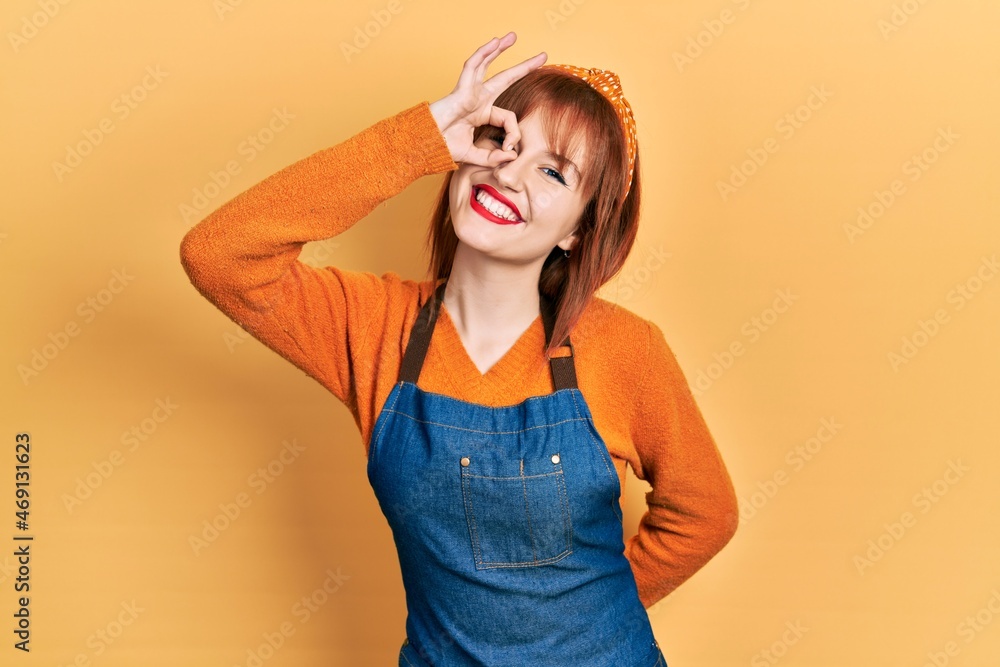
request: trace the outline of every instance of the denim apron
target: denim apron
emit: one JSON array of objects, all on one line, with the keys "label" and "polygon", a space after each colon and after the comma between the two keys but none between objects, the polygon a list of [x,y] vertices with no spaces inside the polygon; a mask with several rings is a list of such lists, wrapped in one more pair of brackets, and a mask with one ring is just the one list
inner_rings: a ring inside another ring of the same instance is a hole
[{"label": "denim apron", "polygon": [[[367,466],[369,481],[391,529],[398,553],[407,604],[406,635],[398,659],[399,667],[560,667],[666,667],[666,661],[655,639],[624,550],[619,477],[577,383],[569,337],[564,343],[571,355],[549,359],[555,392],[505,407],[490,407],[423,390],[416,385],[439,309],[431,309],[431,300],[442,301],[445,283],[441,284],[419,313],[402,360],[399,377],[374,425]],[[548,342],[554,320],[550,302],[541,296],[541,313]]]}]

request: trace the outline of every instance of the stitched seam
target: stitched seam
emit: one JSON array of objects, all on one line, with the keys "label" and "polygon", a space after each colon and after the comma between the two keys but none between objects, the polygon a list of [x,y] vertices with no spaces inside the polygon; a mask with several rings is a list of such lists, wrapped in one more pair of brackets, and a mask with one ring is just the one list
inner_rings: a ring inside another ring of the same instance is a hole
[{"label": "stitched seam", "polygon": [[[530,507],[528,498],[526,478],[521,474],[523,496],[524,500],[525,513],[529,531],[529,539],[532,551],[532,562],[538,562],[538,558],[531,520]],[[523,458],[521,464],[523,468]]]},{"label": "stitched seam", "polygon": [[463,498],[466,509],[467,523],[469,527],[473,549],[475,562],[478,566],[482,564],[482,559],[479,547],[479,542],[477,528],[472,500],[471,484],[463,468],[462,478]]},{"label": "stitched seam", "polygon": [[[389,413],[402,414],[392,409],[398,400],[403,389],[402,382],[398,382],[400,386],[393,401],[392,405],[389,409],[384,409],[384,412]],[[371,446],[375,445],[386,425],[388,419],[387,417],[381,424],[377,433],[372,438]]]},{"label": "stitched seam", "polygon": [[572,549],[566,549],[558,555],[545,559],[534,561],[527,561],[510,563],[500,562],[483,562],[483,567],[478,569],[514,568],[519,568],[537,566],[555,562],[564,558],[572,553]]},{"label": "stitched seam", "polygon": [[562,464],[560,463],[559,479],[557,481],[561,489],[561,500],[563,504],[564,516],[564,530],[567,534],[566,553],[572,553],[573,535],[573,525],[567,490],[565,484],[565,477],[562,473]]},{"label": "stitched seam", "polygon": [[504,562],[500,561],[479,561],[484,567],[479,569],[527,567],[552,563],[564,558],[572,553],[572,520],[565,483],[565,477],[560,463],[560,470],[556,473],[550,473],[558,476],[557,482],[561,504],[563,509],[563,516],[562,521],[566,538],[566,547],[559,554],[543,559],[537,559],[530,561]]},{"label": "stitched seam", "polygon": [[506,476],[493,476],[473,474],[471,473],[467,474],[468,477],[474,477],[482,479],[501,480],[525,479],[538,478],[563,474],[560,472],[554,472],[550,473],[542,473],[534,475]]},{"label": "stitched seam", "polygon": [[[612,472],[608,466],[607,460],[601,450],[603,446],[596,439],[593,432],[588,427],[587,432],[591,440],[597,448],[597,452],[605,466],[608,473],[617,476],[617,472],[612,473]],[[580,421],[591,421],[582,416],[581,412],[577,403],[576,393],[573,394],[574,406]],[[594,425],[593,431],[596,431],[596,425]]]},{"label": "stitched seam", "polygon": [[[555,396],[562,392],[578,390],[577,388],[565,388],[543,395],[530,396],[518,403],[512,405],[496,406],[487,406],[491,410],[501,410],[517,408],[522,408],[528,404],[543,401],[550,400]],[[438,392],[434,392],[421,390],[426,394],[456,402],[461,403],[474,409],[481,409],[484,407],[482,403],[477,403],[450,395]],[[445,368],[450,369],[451,365],[446,365]]]},{"label": "stitched seam", "polygon": [[566,538],[566,546],[563,551],[553,556],[538,560],[534,545],[534,538],[532,537],[533,560],[509,562],[503,561],[484,561],[480,548],[471,489],[469,479],[473,477],[484,479],[513,480],[520,477],[492,477],[462,472],[463,500],[467,510],[466,515],[471,537],[477,569],[514,568],[519,568],[543,565],[558,561],[573,553],[572,546],[572,520],[565,483],[565,477],[560,463],[560,468],[559,472],[530,476],[524,476],[523,479],[556,475],[561,505],[563,510],[562,521]]},{"label": "stitched seam", "polygon": [[566,423],[576,421],[587,421],[583,418],[573,419],[568,419],[558,422],[550,424],[544,424],[523,429],[507,431],[487,431],[456,426],[439,422],[426,420],[418,419],[409,415],[404,412],[396,411],[390,408],[386,408],[384,412],[393,412],[416,422],[426,424],[439,426],[443,428],[482,434],[491,434],[489,435],[502,434],[500,435],[521,433],[540,428],[547,428],[560,425]]},{"label": "stitched seam", "polygon": [[[593,427],[592,431],[590,427],[586,429],[596,449],[598,454],[603,462],[609,475],[612,475],[614,479],[618,484],[621,493],[621,484],[616,471],[613,472],[608,466],[608,462],[605,454],[607,449],[606,445],[602,445],[595,437],[593,433],[597,431],[596,425],[593,424],[592,420],[584,420],[589,422],[588,425]],[[623,521],[623,512],[619,503],[618,504],[612,496],[610,505],[614,514],[618,517],[619,521]],[[582,416],[579,407],[577,403],[576,394],[573,394],[574,401],[574,405],[578,415]],[[610,457],[610,452],[607,452],[607,456]]]}]

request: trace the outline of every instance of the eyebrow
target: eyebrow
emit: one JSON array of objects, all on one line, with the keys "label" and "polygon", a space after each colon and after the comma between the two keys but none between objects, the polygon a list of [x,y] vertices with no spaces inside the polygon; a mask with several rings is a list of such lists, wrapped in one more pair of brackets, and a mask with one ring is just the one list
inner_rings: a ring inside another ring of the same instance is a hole
[{"label": "eyebrow", "polygon": [[582,181],[582,173],[575,163],[567,157],[560,154],[549,151],[546,151],[545,155],[551,158],[557,162],[562,170],[567,165],[572,168],[576,173],[576,181]]}]

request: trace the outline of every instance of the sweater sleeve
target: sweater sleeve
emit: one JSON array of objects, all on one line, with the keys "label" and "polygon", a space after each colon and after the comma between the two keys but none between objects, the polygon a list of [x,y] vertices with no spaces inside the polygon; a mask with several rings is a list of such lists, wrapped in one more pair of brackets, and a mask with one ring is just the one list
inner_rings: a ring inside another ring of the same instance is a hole
[{"label": "sweater sleeve", "polygon": [[733,484],[679,365],[658,326],[648,321],[650,343],[645,373],[640,383],[630,422],[631,433],[641,464],[636,476],[645,480],[653,487],[646,495],[647,509],[640,521],[637,534],[630,538],[626,546],[626,555],[632,565],[641,601],[648,608],[674,590],[702,567],[726,545],[735,533],[738,522],[738,506]]},{"label": "sweater sleeve", "polygon": [[377,205],[396,195],[421,176],[457,169],[426,101],[378,122],[336,146],[323,149],[282,169],[228,201],[187,232],[180,246],[180,260],[192,284],[202,295],[253,336],[313,377],[356,413],[353,379],[360,349],[366,345],[368,326],[382,324],[372,319],[386,299],[386,282],[372,273],[349,271],[332,267],[314,268],[298,260],[305,243],[338,235],[369,214]]}]

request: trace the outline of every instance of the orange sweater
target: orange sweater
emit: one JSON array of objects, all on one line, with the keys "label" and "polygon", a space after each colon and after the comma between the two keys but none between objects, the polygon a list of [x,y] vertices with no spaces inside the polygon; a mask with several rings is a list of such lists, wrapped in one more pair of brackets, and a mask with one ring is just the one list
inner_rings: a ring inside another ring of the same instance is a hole
[{"label": "orange sweater", "polygon": [[[399,374],[403,351],[420,307],[432,295],[433,282],[403,279],[392,271],[380,276],[328,266],[319,270],[297,260],[304,243],[339,235],[420,177],[458,169],[425,101],[369,127],[339,144],[319,151],[283,169],[225,203],[188,232],[181,243],[181,262],[195,288],[236,323],[324,386],[349,408],[360,430],[367,455],[373,425]],[[732,482],[675,358],[657,325],[595,295],[571,333],[579,387],[612,456],[624,490],[626,463],[652,486],[637,534],[627,541],[626,550],[644,606],[650,607],[695,573],[728,542],[736,530],[738,511]],[[483,376],[467,354],[448,311],[442,307],[418,384],[426,390],[489,406],[504,406],[553,391],[551,375],[544,357],[544,330],[539,316],[500,360]]]}]

